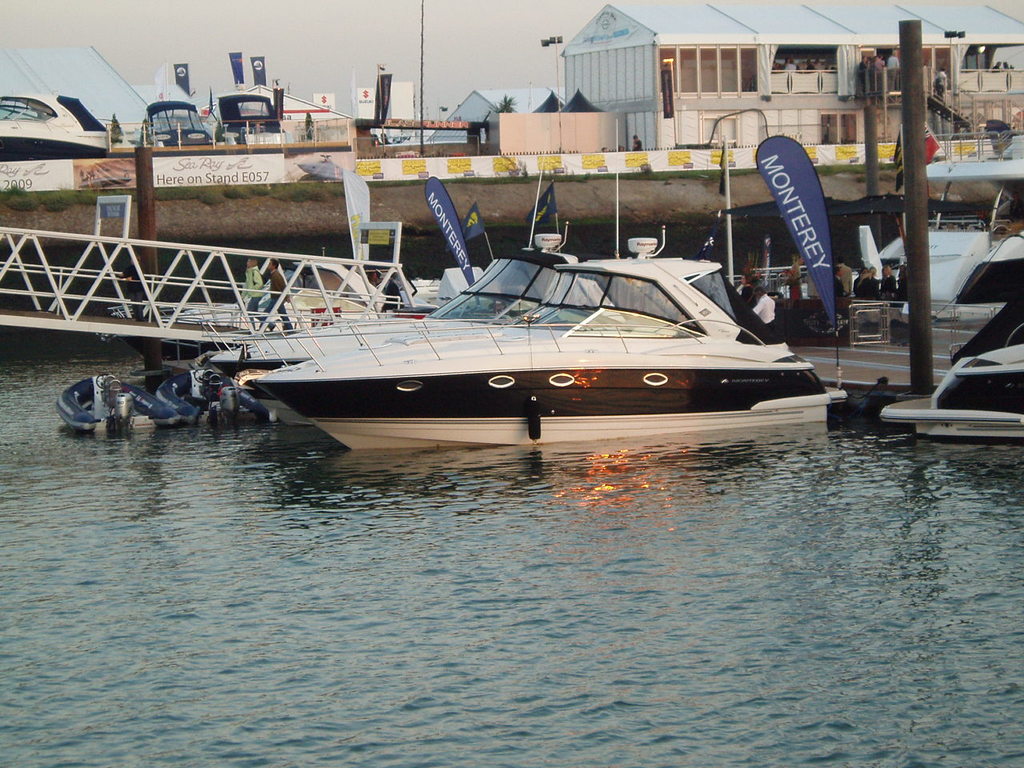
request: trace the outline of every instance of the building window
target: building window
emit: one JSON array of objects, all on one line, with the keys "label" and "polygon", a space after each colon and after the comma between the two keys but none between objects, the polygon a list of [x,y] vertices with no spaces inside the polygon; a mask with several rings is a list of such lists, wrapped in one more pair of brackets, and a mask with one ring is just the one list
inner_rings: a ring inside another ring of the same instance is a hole
[{"label": "building window", "polygon": [[758,89],[757,74],[757,63],[756,48],[748,47],[740,49],[739,53],[740,61],[740,76],[741,88],[744,93],[756,93]]},{"label": "building window", "polygon": [[820,113],[820,135],[819,144],[834,144],[839,142],[838,122],[838,115],[831,113]]},{"label": "building window", "polygon": [[850,113],[844,113],[840,115],[841,139],[841,143],[846,144],[852,144],[857,143],[857,118],[856,114]]},{"label": "building window", "polygon": [[739,84],[738,51],[734,48],[724,47],[720,49],[721,59],[720,69],[721,77],[721,91],[724,93],[738,93],[740,90]]},{"label": "building window", "polygon": [[718,75],[718,62],[717,49],[710,47],[702,47],[699,49],[700,61],[700,74],[699,89],[702,94],[713,94],[719,92]]},{"label": "building window", "polygon": [[695,94],[699,92],[698,83],[697,48],[679,48],[679,67],[678,71],[679,91],[683,93]]}]

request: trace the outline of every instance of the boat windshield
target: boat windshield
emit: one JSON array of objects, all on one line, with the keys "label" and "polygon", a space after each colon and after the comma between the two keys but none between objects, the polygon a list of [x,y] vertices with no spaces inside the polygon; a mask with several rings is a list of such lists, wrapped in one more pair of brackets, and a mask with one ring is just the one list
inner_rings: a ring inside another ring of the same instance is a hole
[{"label": "boat windshield", "polygon": [[258,100],[252,100],[250,101],[240,101],[236,102],[239,115],[242,119],[248,119],[252,120],[259,119],[268,119],[274,117],[271,106],[268,101]]},{"label": "boat windshield", "polygon": [[515,320],[537,309],[555,280],[557,274],[549,268],[527,261],[500,259],[492,263],[484,274],[469,288],[431,314],[431,318],[460,319],[492,319]]},{"label": "boat windshield", "polygon": [[651,281],[634,277],[583,272],[562,272],[551,296],[530,319],[531,323],[551,325],[573,325],[570,333],[576,335],[598,335],[693,336],[697,326],[690,324],[690,329],[681,328],[680,324],[686,324],[693,319],[672,301],[659,285]]},{"label": "boat windshield", "polygon": [[35,99],[12,97],[1,97],[0,102],[0,120],[46,121],[57,117],[56,111],[46,104]]},{"label": "boat windshield", "polygon": [[179,129],[183,131],[204,130],[195,111],[182,108],[176,108],[158,111],[151,116],[152,124],[155,131],[175,131]]}]

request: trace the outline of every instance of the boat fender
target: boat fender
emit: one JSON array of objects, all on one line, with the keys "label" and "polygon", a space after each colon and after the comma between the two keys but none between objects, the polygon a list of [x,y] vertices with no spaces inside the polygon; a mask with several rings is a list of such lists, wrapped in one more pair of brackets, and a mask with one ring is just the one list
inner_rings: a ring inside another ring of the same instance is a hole
[{"label": "boat fender", "polygon": [[538,441],[541,437],[541,419],[540,406],[536,397],[531,395],[524,403],[524,409],[527,422],[529,439]]}]

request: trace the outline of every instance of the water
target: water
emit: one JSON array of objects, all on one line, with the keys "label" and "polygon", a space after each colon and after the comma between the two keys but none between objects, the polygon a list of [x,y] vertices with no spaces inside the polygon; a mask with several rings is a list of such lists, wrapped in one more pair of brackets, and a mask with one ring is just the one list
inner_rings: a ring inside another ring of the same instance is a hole
[{"label": "water", "polygon": [[716,446],[667,441],[652,445],[566,446],[541,450],[494,448],[380,454],[348,453],[313,429],[277,426],[164,431],[119,439],[75,436],[59,427],[52,401],[66,384],[104,370],[122,374],[138,364],[113,345],[38,335],[0,338],[0,764],[14,766],[634,766],[1024,766],[1021,609],[1024,586],[1019,446],[969,447],[915,441],[902,433],[802,430],[790,435],[754,435]]}]

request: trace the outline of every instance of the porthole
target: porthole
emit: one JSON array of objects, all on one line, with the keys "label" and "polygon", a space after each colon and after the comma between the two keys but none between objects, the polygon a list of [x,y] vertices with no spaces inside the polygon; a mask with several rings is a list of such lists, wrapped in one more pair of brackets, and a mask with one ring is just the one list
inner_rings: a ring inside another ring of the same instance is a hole
[{"label": "porthole", "polygon": [[491,387],[498,389],[503,389],[511,387],[515,384],[515,380],[513,377],[505,375],[499,375],[491,378],[488,382]]},{"label": "porthole", "polygon": [[577,381],[573,375],[566,373],[559,373],[553,375],[549,378],[549,382],[554,386],[559,387],[566,387],[571,385]]},{"label": "porthole", "polygon": [[396,390],[403,392],[415,392],[421,389],[423,385],[419,380],[405,380],[396,385]]},{"label": "porthole", "polygon": [[662,386],[668,382],[668,378],[664,373],[649,373],[643,376],[643,381],[650,386],[654,387],[658,387]]}]

